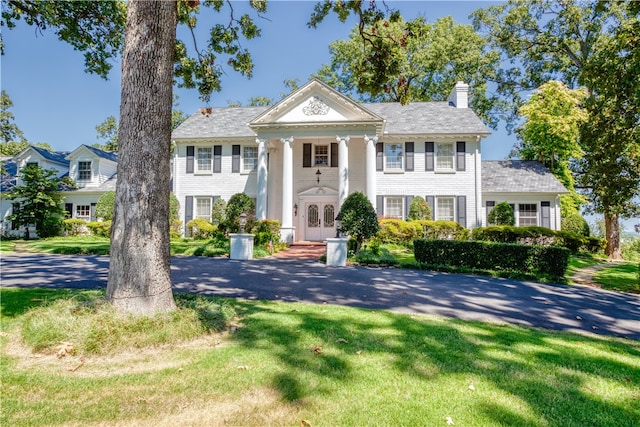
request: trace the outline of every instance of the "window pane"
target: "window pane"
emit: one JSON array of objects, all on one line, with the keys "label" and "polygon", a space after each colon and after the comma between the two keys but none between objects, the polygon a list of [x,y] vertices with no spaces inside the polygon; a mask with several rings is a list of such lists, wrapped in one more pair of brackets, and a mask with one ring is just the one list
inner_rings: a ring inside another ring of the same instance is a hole
[{"label": "window pane", "polygon": [[316,145],[315,148],[315,165],[318,166],[328,166],[328,146],[322,146]]},{"label": "window pane", "polygon": [[389,217],[401,219],[403,218],[403,198],[399,197],[386,197],[385,216]]},{"label": "window pane", "polygon": [[385,144],[385,153],[386,169],[403,169],[403,148],[402,144]]},{"label": "window pane", "polygon": [[207,148],[197,148],[197,167],[198,171],[211,171],[212,148],[211,147]]},{"label": "window pane", "polygon": [[453,144],[436,144],[436,169],[441,170],[453,170],[454,166],[454,157]]},{"label": "window pane", "polygon": [[334,213],[334,206],[332,205],[325,205],[324,208],[324,226],[327,227],[333,227],[334,225],[335,214]]},{"label": "window pane", "polygon": [[537,204],[519,204],[519,226],[537,226]]},{"label": "window pane", "polygon": [[202,218],[208,220],[210,219],[211,211],[211,198],[196,198],[196,211],[195,218]]},{"label": "window pane", "polygon": [[454,221],[454,198],[442,198],[438,197],[437,200],[437,208],[436,219],[439,220]]},{"label": "window pane", "polygon": [[250,172],[256,170],[257,168],[258,147],[245,146],[247,147],[243,147],[243,172]]},{"label": "window pane", "polygon": [[91,180],[91,161],[79,161],[78,164],[78,180],[82,181],[86,181]]},{"label": "window pane", "polygon": [[308,227],[312,227],[315,228],[320,226],[319,215],[319,209],[317,205],[313,204],[308,207],[307,219],[308,223]]},{"label": "window pane", "polygon": [[89,220],[90,218],[90,205],[77,205],[76,208],[76,218],[78,219],[82,219]]}]

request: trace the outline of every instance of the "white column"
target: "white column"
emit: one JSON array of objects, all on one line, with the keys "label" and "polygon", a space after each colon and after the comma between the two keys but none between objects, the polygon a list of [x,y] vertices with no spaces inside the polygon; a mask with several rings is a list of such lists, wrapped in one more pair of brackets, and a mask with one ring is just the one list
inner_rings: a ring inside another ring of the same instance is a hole
[{"label": "white column", "polygon": [[475,227],[482,227],[482,214],[483,210],[482,201],[482,191],[481,184],[482,180],[481,173],[481,147],[480,143],[481,139],[478,135],[476,138],[476,143],[474,159],[475,175],[475,186],[476,212],[476,222]]},{"label": "white column", "polygon": [[257,184],[256,213],[256,220],[264,220],[267,216],[267,190],[268,181],[267,158],[267,139],[256,138],[256,142],[258,146]]},{"label": "white column", "polygon": [[349,189],[348,148],[349,136],[342,137],[337,135],[336,139],[338,143],[338,211],[349,193]]},{"label": "white column", "polygon": [[369,137],[365,135],[364,139],[366,146],[366,160],[365,167],[366,179],[365,184],[366,194],[374,209],[377,211],[376,201],[377,201],[376,195],[377,191],[376,170],[376,145],[378,140],[378,136]]},{"label": "white column", "polygon": [[288,243],[293,243],[293,232],[293,159],[292,148],[294,140],[292,136],[288,138],[282,138],[283,150],[282,181],[283,185],[282,190],[282,211],[281,234],[281,240]]}]

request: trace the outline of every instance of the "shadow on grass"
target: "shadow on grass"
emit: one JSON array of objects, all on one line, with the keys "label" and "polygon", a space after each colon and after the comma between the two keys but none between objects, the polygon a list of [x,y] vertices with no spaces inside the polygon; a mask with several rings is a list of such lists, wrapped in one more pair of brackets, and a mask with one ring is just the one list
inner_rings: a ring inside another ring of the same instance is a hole
[{"label": "shadow on grass", "polygon": [[[424,403],[431,411],[441,406],[464,407],[456,419],[464,425],[508,425],[531,426],[549,425],[568,426],[599,425],[634,426],[640,422],[640,391],[640,342],[621,341],[501,325],[419,317],[367,310],[350,311],[348,315],[340,307],[295,305],[289,306],[267,302],[239,303],[237,309],[244,315],[244,326],[233,337],[248,349],[264,349],[277,355],[283,367],[274,369],[272,386],[280,392],[283,400],[291,402],[331,398],[340,400],[340,392],[376,401],[376,391],[396,382],[402,385],[401,393],[418,395],[436,384],[442,388],[435,394],[427,395],[430,400]],[[384,411],[383,418],[373,418],[384,424],[399,422],[408,426],[425,422],[409,409],[416,401],[400,399],[394,402],[368,403],[372,418],[377,410]],[[472,381],[484,392],[483,399],[457,398],[460,378],[464,381]],[[351,424],[355,419],[336,414],[335,424]],[[386,371],[376,371],[375,362],[391,368]],[[354,421],[361,424],[363,418]]]},{"label": "shadow on grass", "polygon": [[97,293],[104,295],[102,291],[80,291],[68,289],[21,288],[2,288],[0,291],[0,313],[1,317],[14,318],[23,314],[30,309],[34,307],[38,307],[60,299],[69,298],[82,298],[82,294],[87,294],[87,297],[94,297]]}]

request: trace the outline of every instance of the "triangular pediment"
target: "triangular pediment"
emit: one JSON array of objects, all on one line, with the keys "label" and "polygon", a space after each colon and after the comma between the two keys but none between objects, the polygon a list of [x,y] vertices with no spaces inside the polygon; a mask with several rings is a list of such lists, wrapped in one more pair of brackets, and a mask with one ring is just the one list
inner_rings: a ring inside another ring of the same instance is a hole
[{"label": "triangular pediment", "polygon": [[383,119],[354,101],[338,92],[318,79],[313,79],[258,116],[250,122],[249,127],[261,127],[269,125],[278,126],[295,125],[293,126],[307,125],[352,123],[382,123]]}]

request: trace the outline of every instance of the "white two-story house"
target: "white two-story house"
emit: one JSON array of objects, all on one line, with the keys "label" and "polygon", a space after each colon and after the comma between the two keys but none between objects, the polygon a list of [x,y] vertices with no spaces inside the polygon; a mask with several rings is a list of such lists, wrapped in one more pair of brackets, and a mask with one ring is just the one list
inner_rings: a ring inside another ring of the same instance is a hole
[{"label": "white two-story house", "polygon": [[[504,162],[484,167],[481,161],[481,140],[491,133],[468,105],[468,85],[460,82],[453,88],[448,102],[392,103],[359,103],[341,94],[319,80],[313,79],[271,107],[207,108],[191,116],[174,131],[173,190],[181,204],[181,217],[185,224],[193,218],[210,218],[213,200],[220,197],[227,201],[234,193],[245,193],[256,201],[256,218],[281,220],[283,242],[320,241],[336,235],[335,218],[346,197],[355,190],[365,193],[380,217],[406,218],[412,198],[422,196],[429,203],[434,219],[456,221],[468,228],[486,225],[486,212],[495,203],[506,200],[515,205],[518,225],[543,225],[556,229],[560,228],[559,195],[567,192],[548,171],[534,176],[516,162]],[[492,188],[493,182],[483,179],[483,173],[511,173],[512,188]],[[531,179],[539,180],[525,189],[517,186]],[[483,184],[489,186],[490,193],[484,194]]]}]

